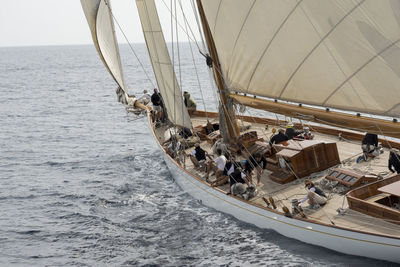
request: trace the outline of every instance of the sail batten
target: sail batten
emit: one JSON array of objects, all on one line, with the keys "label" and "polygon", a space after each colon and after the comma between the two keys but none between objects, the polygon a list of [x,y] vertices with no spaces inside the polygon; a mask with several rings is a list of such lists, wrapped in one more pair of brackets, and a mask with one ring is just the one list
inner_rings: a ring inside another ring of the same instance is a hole
[{"label": "sail batten", "polygon": [[175,124],[189,128],[192,128],[190,118],[186,108],[183,102],[181,89],[178,84],[172,63],[169,54],[165,41],[154,0],[136,0],[138,10],[146,43],[153,69],[161,95],[162,95],[165,107],[168,115],[168,119]]},{"label": "sail batten", "polygon": [[400,117],[400,52],[400,2],[391,0],[372,1],[360,0],[356,1],[336,0],[325,1],[317,0],[271,0],[267,1],[241,0],[221,1],[201,0],[210,26],[221,64],[221,72],[230,91],[244,93],[307,104],[344,110],[355,110],[359,112],[396,117]]}]

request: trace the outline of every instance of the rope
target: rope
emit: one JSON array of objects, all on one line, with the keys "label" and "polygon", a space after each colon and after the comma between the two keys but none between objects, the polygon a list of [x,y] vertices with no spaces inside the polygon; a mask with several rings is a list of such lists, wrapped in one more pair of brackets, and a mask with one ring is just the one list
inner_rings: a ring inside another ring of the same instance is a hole
[{"label": "rope", "polygon": [[[171,16],[176,17],[173,15],[172,8],[172,2],[171,5],[171,10],[165,2],[166,1],[162,0],[163,3],[169,12],[170,12]],[[189,35],[187,31],[185,31],[185,30],[180,23],[177,22],[179,27],[185,32],[188,38],[188,39],[192,40],[192,39]],[[199,49],[200,49],[197,44],[196,38],[195,38],[194,34],[191,29],[189,25],[189,28],[193,36],[193,38],[198,48]],[[186,16],[183,16],[186,22]],[[176,2],[175,3],[176,5]],[[176,15],[176,12],[175,13]]]}]

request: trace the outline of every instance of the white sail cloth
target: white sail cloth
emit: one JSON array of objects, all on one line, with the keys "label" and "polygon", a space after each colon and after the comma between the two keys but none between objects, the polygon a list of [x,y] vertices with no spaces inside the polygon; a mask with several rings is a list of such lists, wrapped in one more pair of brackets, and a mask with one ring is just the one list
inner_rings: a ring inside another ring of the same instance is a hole
[{"label": "white sail cloth", "polygon": [[400,0],[394,0],[270,0],[266,1],[246,0],[201,0],[216,46],[221,64],[223,76],[229,89],[235,91],[302,103],[348,110],[399,117],[400,109]]},{"label": "white sail cloth", "polygon": [[145,38],[153,69],[161,95],[162,95],[165,107],[168,115],[168,119],[175,124],[189,128],[192,128],[190,118],[186,108],[183,102],[181,90],[177,82],[176,77],[167,48],[163,34],[154,0],[136,0],[138,10]]},{"label": "white sail cloth", "polygon": [[114,26],[109,1],[101,0],[81,0],[81,3],[90,28],[94,44],[102,61],[118,85],[119,86],[116,90],[118,101],[124,104],[127,104],[127,93],[119,54],[119,50],[116,39]]}]

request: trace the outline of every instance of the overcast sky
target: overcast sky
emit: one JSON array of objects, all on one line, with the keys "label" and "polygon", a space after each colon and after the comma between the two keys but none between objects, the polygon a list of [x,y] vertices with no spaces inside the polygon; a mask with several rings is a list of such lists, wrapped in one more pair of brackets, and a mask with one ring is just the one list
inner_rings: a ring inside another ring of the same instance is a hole
[{"label": "overcast sky", "polygon": [[[63,45],[68,44],[91,44],[92,42],[89,29],[79,0],[1,0],[0,17],[0,47],[9,46]],[[113,0],[112,5],[114,15],[120,24],[131,43],[140,42],[144,42],[140,23],[135,4],[135,0]],[[170,14],[162,0],[156,0],[159,15],[163,25],[170,21]],[[169,25],[165,27],[165,37],[167,41],[171,40],[169,29]],[[117,29],[119,43],[127,43]],[[182,0],[186,5],[186,9],[191,9],[190,1]],[[171,0],[164,0],[168,5]],[[192,23],[194,30],[197,30],[196,26]],[[194,18],[187,18],[193,22]]]}]

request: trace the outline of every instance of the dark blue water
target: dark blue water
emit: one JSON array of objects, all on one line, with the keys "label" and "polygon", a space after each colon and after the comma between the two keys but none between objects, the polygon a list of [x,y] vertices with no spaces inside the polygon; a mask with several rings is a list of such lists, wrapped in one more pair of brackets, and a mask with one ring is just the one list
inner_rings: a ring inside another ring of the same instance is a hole
[{"label": "dark blue water", "polygon": [[[272,231],[265,231],[240,222],[229,216],[203,206],[181,190],[173,180],[151,135],[145,120],[126,113],[122,105],[116,102],[115,85],[98,58],[93,46],[56,46],[47,47],[0,48],[0,257],[0,266],[221,266],[364,266],[389,265],[387,263],[344,255],[286,238]],[[153,88],[126,45],[121,47],[129,87],[132,93]],[[195,91],[197,80],[190,62],[190,53],[186,52],[182,72],[188,77],[182,80],[185,89],[191,91],[201,107],[200,93]],[[201,78],[209,109],[215,108],[208,81],[208,73],[201,61]],[[144,44],[135,47],[150,73]]]}]

